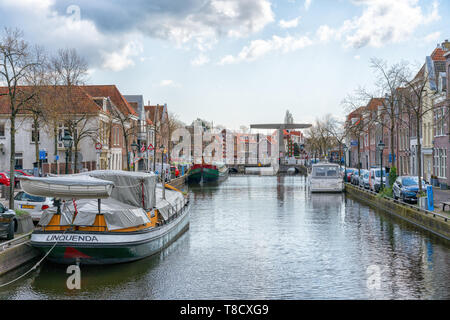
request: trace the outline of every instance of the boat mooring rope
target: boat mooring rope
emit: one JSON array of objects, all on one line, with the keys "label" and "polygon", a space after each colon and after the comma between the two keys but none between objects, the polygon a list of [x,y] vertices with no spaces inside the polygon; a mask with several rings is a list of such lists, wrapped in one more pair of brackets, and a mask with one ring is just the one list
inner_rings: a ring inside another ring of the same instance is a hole
[{"label": "boat mooring rope", "polygon": [[[38,261],[33,267],[23,274],[15,279],[12,280],[4,284],[0,284],[0,288],[7,286],[17,281],[22,278],[28,274],[32,271],[36,269],[42,262],[51,252],[55,247],[58,243],[59,241],[58,239],[46,254],[45,254],[43,258]],[[63,235],[65,234],[68,229],[67,229],[61,234]]]}]

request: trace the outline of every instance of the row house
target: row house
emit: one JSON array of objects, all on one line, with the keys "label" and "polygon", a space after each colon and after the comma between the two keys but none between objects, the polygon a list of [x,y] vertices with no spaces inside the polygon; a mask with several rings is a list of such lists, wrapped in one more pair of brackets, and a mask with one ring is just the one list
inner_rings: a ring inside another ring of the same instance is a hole
[{"label": "row house", "polygon": [[[16,140],[15,165],[16,169],[31,169],[39,158],[39,154],[44,154],[42,168],[43,173],[65,173],[66,163],[70,173],[85,170],[106,169],[117,170],[126,169],[128,158],[127,150],[131,150],[131,141],[126,145],[124,137],[124,127],[135,136],[133,129],[139,119],[137,114],[120,93],[115,85],[109,86],[74,86],[69,89],[63,86],[49,87],[38,87],[38,96],[46,113],[45,117],[40,116],[37,127],[33,119],[32,114],[24,109],[17,117]],[[0,100],[0,171],[9,170],[10,146],[10,109],[7,97],[3,96]],[[73,138],[74,144],[71,151],[67,154],[63,142],[63,137],[69,133]],[[3,87],[0,92],[8,89]],[[35,136],[38,137],[36,146]],[[70,156],[66,162],[66,155]]]},{"label": "row house", "polygon": [[450,185],[449,157],[450,143],[450,135],[449,131],[450,125],[450,119],[449,115],[450,105],[450,93],[448,89],[450,85],[450,43],[447,41],[442,44],[443,51],[442,56],[443,65],[443,70],[441,69],[435,74],[436,80],[436,92],[433,97],[433,105],[434,103],[433,116],[434,123],[433,130],[434,135],[433,148],[433,176],[437,178],[439,183],[443,183]]},{"label": "row house", "polygon": [[[430,181],[434,176],[441,183],[450,184],[448,151],[450,146],[450,119],[449,115],[450,105],[450,97],[447,89],[449,85],[450,44],[447,40],[443,43],[438,45],[429,56],[425,58],[424,64],[409,84],[396,89],[394,103],[395,123],[393,132],[391,132],[389,110],[387,97],[371,99],[367,105],[357,109],[348,115],[346,121],[347,129],[358,123],[362,132],[359,136],[354,132],[347,136],[349,158],[347,164],[357,168],[358,139],[361,159],[361,168],[367,168],[380,165],[380,151],[376,149],[379,141],[383,141],[385,145],[383,153],[383,166],[390,167],[395,165],[399,175],[417,175],[419,171],[419,156],[422,164],[420,173],[426,181]],[[410,87],[422,88],[420,99],[414,96],[414,90]],[[416,114],[420,115],[418,122]],[[390,153],[394,148],[394,154]],[[419,152],[419,141],[421,148]]]},{"label": "row house", "polygon": [[[151,105],[149,101],[147,105],[144,106],[144,112],[146,121],[152,122],[152,127],[154,131],[149,137],[149,146],[150,144],[155,148],[152,152],[151,156],[154,160],[152,161],[153,169],[156,169],[156,163],[161,162],[162,156],[162,151],[160,147],[163,145],[166,152],[170,157],[170,155],[173,145],[170,138],[170,121],[168,111],[167,104],[161,104]],[[167,158],[163,161],[171,160]]]}]

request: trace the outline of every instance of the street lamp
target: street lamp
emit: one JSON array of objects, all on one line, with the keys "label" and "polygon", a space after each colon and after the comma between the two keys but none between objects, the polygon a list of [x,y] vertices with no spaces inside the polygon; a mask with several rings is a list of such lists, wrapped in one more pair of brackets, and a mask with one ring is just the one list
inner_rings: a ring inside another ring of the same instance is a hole
[{"label": "street lamp", "polygon": [[133,165],[135,169],[134,159],[136,155],[135,155],[137,150],[139,149],[139,145],[135,142],[137,141],[133,141],[133,143],[131,145],[133,152]]},{"label": "street lamp", "polygon": [[164,161],[164,153],[165,149],[164,145],[162,145],[160,146],[161,156],[161,168],[162,186],[162,199],[165,199],[165,178]]},{"label": "street lamp", "polygon": [[383,164],[382,166],[383,158],[383,151],[385,147],[385,145],[381,139],[380,142],[378,144],[378,148],[380,151],[380,172],[381,178],[380,189],[380,193],[383,188]]},{"label": "street lamp", "polygon": [[344,157],[344,181],[347,182],[348,182],[347,179],[346,164],[346,155],[348,148],[345,143],[344,145],[343,143]]},{"label": "street lamp", "polygon": [[73,143],[73,139],[71,135],[70,134],[66,132],[65,136],[62,138],[64,146],[66,149],[66,159],[65,174],[68,174],[68,167],[69,155],[69,151],[72,147]]}]

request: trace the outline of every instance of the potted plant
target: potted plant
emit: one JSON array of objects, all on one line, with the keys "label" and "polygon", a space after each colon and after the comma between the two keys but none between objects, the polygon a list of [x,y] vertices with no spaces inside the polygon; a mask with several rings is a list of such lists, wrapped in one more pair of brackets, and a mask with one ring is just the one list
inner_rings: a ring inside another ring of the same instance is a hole
[{"label": "potted plant", "polygon": [[421,209],[427,209],[427,205],[428,199],[427,194],[423,191],[417,194],[417,198],[418,204]]}]

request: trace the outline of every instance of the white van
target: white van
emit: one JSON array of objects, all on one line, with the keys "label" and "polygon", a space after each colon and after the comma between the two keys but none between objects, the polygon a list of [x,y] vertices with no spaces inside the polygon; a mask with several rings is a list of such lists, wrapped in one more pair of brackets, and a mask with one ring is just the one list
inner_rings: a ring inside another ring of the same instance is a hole
[{"label": "white van", "polygon": [[[380,191],[381,183],[381,169],[379,168],[371,168],[369,174],[369,189],[372,191],[378,192]],[[383,186],[389,185],[388,184],[388,177],[386,173],[386,171],[383,167],[383,175],[382,173],[383,179]]]}]

